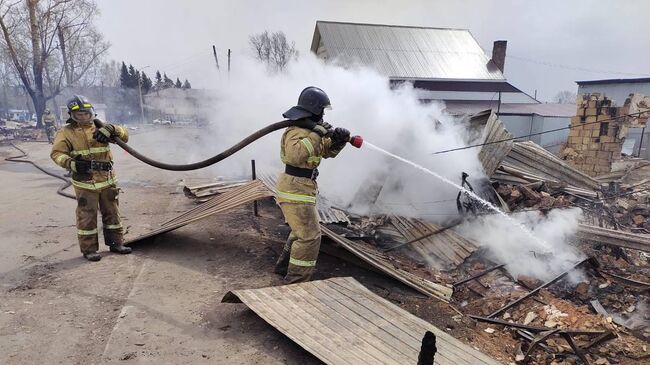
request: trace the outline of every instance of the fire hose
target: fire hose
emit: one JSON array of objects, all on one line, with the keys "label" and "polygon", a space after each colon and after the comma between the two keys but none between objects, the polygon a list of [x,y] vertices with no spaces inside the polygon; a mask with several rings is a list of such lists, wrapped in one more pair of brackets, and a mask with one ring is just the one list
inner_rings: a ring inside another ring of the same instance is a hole
[{"label": "fire hose", "polygon": [[[293,126],[304,127],[308,127],[309,123],[314,123],[303,120],[284,120],[269,125],[259,130],[245,138],[233,146],[214,156],[199,162],[184,164],[170,164],[154,160],[140,153],[123,141],[118,137],[113,137],[115,143],[136,158],[147,164],[164,170],[181,171],[186,171],[204,168],[219,162],[227,158],[258,139],[268,134],[277,130]],[[363,143],[362,137],[358,136],[352,136],[348,142],[357,148],[361,147]],[[95,119],[95,124],[98,129],[104,125],[99,121]]]},{"label": "fire hose", "polygon": [[76,201],[76,196],[62,191],[71,185],[71,181],[60,175],[51,172],[45,169],[32,161],[22,158],[27,157],[27,153],[23,150],[15,145],[16,144],[11,143],[11,146],[18,150],[22,153],[21,155],[9,157],[5,158],[6,161],[15,162],[28,163],[32,165],[38,169],[46,174],[64,181],[64,184],[59,187],[56,193],[68,198],[75,199]]}]

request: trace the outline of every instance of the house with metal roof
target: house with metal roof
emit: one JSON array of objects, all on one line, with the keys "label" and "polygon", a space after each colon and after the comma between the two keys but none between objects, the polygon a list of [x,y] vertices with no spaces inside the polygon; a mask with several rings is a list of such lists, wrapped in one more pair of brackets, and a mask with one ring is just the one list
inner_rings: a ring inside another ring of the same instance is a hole
[{"label": "house with metal roof", "polygon": [[[316,56],[328,62],[335,62],[345,66],[360,65],[371,67],[389,78],[391,84],[396,85],[406,82],[412,83],[422,101],[443,101],[449,114],[473,114],[481,110],[492,109],[499,114],[506,127],[515,135],[524,135],[568,125],[570,117],[575,116],[575,105],[544,104],[509,83],[504,75],[507,41],[495,41],[491,57],[486,54],[468,29],[459,29],[317,21],[312,39],[311,50]],[[551,135],[533,138],[534,142],[551,147],[558,146],[560,141],[566,140],[566,131]]]},{"label": "house with metal roof", "polygon": [[455,29],[317,21],[312,41],[311,50],[321,59],[338,62],[345,65],[359,64],[372,67],[382,74],[388,76],[392,83],[411,82],[420,92],[421,100],[454,100],[495,101],[501,96],[501,103],[540,103],[533,98],[512,85],[505,78],[503,73],[507,41],[496,41],[492,58],[488,58],[468,29]]}]

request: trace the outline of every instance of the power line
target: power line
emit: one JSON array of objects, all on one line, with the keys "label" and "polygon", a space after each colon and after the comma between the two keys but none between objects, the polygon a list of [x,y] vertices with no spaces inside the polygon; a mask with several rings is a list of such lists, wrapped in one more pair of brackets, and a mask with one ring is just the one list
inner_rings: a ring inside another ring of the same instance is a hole
[{"label": "power line", "polygon": [[632,116],[647,113],[650,109],[646,109],[648,110],[643,111],[614,117],[593,122],[586,122],[579,125],[571,125],[566,127],[558,128],[546,131],[534,133],[526,135],[508,138],[500,140],[488,142],[461,147],[445,150],[434,152],[430,154],[440,154],[462,150],[489,145],[511,141],[545,134],[569,129],[586,125],[595,124]]},{"label": "power line", "polygon": [[593,73],[610,74],[614,74],[626,76],[642,76],[646,77],[650,75],[646,74],[630,73],[625,72],[604,70],[592,69],[576,66],[559,64],[550,62],[537,60],[513,55],[506,55],[506,58],[537,64],[545,66],[566,69],[571,70],[588,72]]}]

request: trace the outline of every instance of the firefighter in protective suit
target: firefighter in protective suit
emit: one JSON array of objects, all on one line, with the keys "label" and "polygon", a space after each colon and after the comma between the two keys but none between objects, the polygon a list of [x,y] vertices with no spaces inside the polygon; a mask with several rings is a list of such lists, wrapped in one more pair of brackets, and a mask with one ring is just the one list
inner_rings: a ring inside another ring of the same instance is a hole
[{"label": "firefighter in protective suit", "polygon": [[53,145],[53,141],[56,130],[56,117],[51,113],[49,109],[45,109],[44,113],[42,117],[42,122],[46,131],[47,138],[49,143]]},{"label": "firefighter in protective suit", "polygon": [[72,181],[77,199],[76,218],[78,240],[83,257],[91,261],[98,261],[102,258],[98,253],[97,209],[101,211],[104,240],[110,251],[122,254],[131,253],[131,248],[123,246],[123,228],[119,218],[117,179],[113,169],[112,156],[108,142],[112,141],[115,136],[126,142],[129,134],[126,129],[116,125],[105,123],[102,128],[97,128],[94,122],[96,116],[93,106],[84,96],[75,95],[67,101],[67,107],[70,118],[66,121],[66,125],[57,132],[50,155],[56,164],[70,171],[72,175]]},{"label": "firefighter in protective suit", "polygon": [[280,174],[277,183],[277,199],[291,232],[282,252],[276,264],[275,272],[283,276],[286,284],[308,281],[314,271],[320,247],[321,234],[316,206],[318,167],[322,158],[333,158],[343,149],[350,138],[350,132],[343,128],[334,128],[323,120],[324,109],[330,108],[330,100],[324,91],[316,87],[308,87],[301,92],[297,104],[282,115],[289,120],[303,120],[306,127],[288,127],[281,138],[281,158],[285,166],[285,172]]}]

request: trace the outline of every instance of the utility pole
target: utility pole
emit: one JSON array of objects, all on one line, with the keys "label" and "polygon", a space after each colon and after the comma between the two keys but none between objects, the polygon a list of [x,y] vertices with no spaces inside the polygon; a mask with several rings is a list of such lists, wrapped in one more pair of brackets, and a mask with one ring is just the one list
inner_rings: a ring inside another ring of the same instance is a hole
[{"label": "utility pole", "polygon": [[497,117],[499,116],[501,104],[501,91],[499,91],[498,94],[498,99],[497,114],[496,112]]},{"label": "utility pole", "polygon": [[228,78],[230,79],[231,60],[231,49],[228,49],[228,54],[227,52],[228,60]]},{"label": "utility pole", "polygon": [[217,69],[219,70],[219,66],[217,54],[215,45],[212,46],[212,47]]}]

